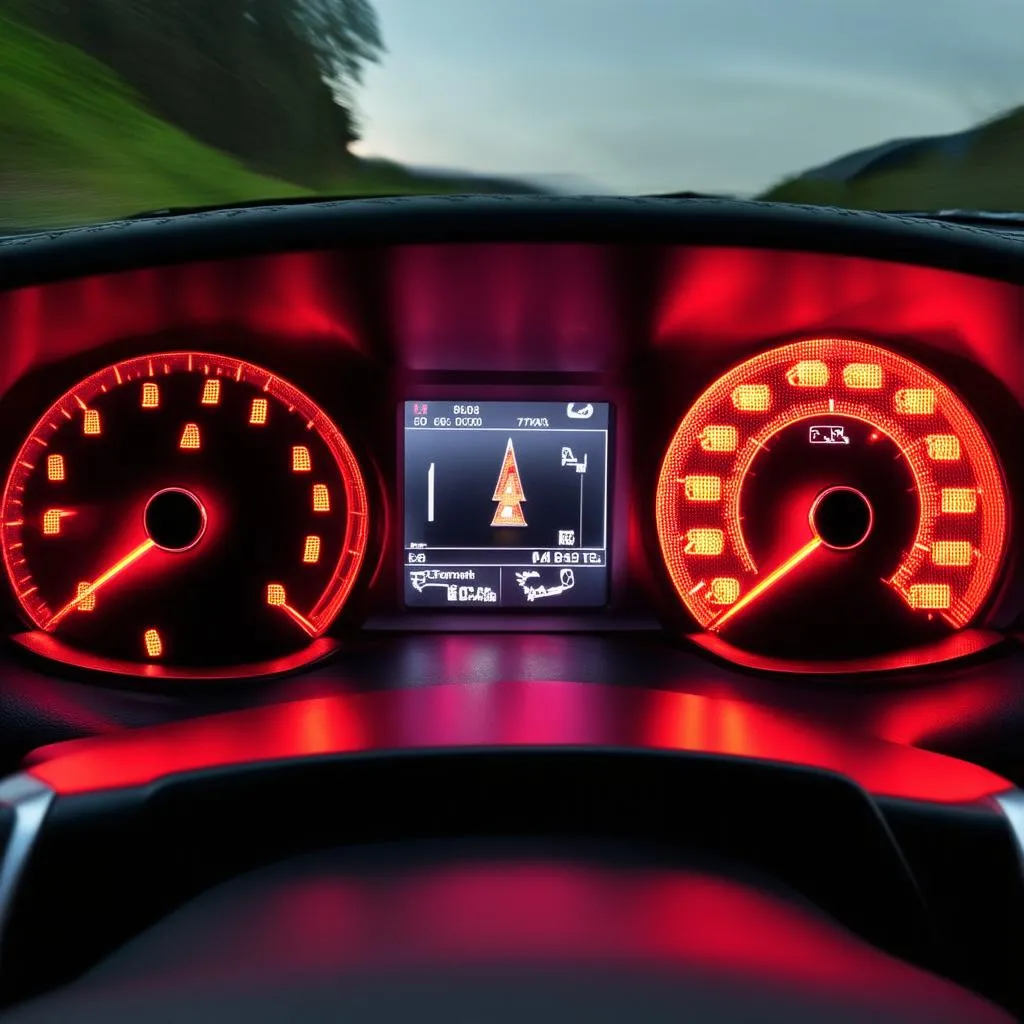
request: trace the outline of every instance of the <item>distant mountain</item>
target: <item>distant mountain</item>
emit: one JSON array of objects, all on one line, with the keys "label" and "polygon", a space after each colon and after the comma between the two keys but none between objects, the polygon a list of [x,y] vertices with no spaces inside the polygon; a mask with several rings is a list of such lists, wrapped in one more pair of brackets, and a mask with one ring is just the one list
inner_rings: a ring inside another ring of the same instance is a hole
[{"label": "distant mountain", "polygon": [[976,127],[961,132],[936,136],[920,136],[893,140],[857,151],[802,173],[801,178],[846,182],[851,182],[861,177],[904,166],[929,153],[939,153],[951,159],[958,159],[966,156],[982,129]]},{"label": "distant mountain", "polygon": [[360,157],[359,162],[367,176],[392,185],[395,191],[403,191],[447,193],[542,194],[552,191],[539,183],[515,177],[493,176],[457,169],[408,165],[377,157]]},{"label": "distant mountain", "polygon": [[993,210],[1024,210],[1024,107],[1017,107],[1002,116],[961,132],[896,139],[849,153],[825,164],[807,170],[773,187],[761,197],[767,200],[880,209],[929,209],[954,207]]}]

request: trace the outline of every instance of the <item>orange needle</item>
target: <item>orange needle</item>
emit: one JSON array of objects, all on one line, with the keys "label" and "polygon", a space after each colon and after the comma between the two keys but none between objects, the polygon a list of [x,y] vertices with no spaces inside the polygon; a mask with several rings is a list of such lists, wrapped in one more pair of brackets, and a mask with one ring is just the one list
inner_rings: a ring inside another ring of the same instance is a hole
[{"label": "orange needle", "polygon": [[285,603],[284,604],[276,605],[289,615],[309,636],[314,637],[317,635],[317,629],[311,622],[300,613],[289,605]]},{"label": "orange needle", "polygon": [[717,631],[728,621],[766,592],[814,552],[823,543],[820,537],[816,536],[796,552],[764,578],[713,622],[708,627]]},{"label": "orange needle", "polygon": [[51,617],[43,628],[48,631],[52,629],[84,600],[96,592],[131,565],[140,559],[155,546],[155,540],[148,538],[115,563],[85,588],[72,600]]}]

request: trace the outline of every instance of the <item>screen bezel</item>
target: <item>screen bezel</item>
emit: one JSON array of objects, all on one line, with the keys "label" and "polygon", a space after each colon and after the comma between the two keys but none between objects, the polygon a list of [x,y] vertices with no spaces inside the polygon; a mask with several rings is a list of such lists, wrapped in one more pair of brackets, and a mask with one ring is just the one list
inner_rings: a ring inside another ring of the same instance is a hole
[{"label": "screen bezel", "polygon": [[[523,619],[563,621],[567,618],[590,618],[608,613],[616,608],[618,565],[620,558],[615,527],[619,490],[616,485],[617,450],[620,443],[616,403],[605,387],[580,384],[570,386],[544,385],[532,386],[528,397],[509,392],[508,386],[498,389],[481,386],[474,388],[453,385],[449,387],[427,386],[411,389],[396,402],[397,444],[394,541],[395,569],[394,578],[396,605],[402,614],[426,620],[453,617],[481,617],[489,622],[507,616],[517,622]],[[577,403],[590,402],[606,406],[608,411],[605,478],[605,560],[604,601],[601,605],[547,607],[542,610],[525,605],[425,606],[407,604],[405,593],[406,550],[405,525],[406,437],[405,414],[406,404],[415,402],[444,402],[470,405],[488,403],[519,403],[525,406],[535,403]],[[467,391],[476,397],[466,399]]]}]

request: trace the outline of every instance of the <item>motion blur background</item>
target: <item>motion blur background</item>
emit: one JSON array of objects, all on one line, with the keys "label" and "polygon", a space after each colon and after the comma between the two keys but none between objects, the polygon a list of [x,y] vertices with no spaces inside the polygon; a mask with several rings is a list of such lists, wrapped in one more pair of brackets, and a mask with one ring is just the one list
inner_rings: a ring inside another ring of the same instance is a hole
[{"label": "motion blur background", "polygon": [[542,191],[644,193],[690,190],[866,208],[1024,210],[1024,60],[1024,4],[1017,0],[605,0],[0,0],[0,231],[101,220],[144,210],[309,195]]}]

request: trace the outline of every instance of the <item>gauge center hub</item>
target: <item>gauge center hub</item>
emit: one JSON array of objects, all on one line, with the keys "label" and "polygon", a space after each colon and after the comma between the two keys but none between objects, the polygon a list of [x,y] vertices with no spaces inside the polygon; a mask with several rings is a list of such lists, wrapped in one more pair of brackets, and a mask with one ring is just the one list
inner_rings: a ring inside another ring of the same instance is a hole
[{"label": "gauge center hub", "polygon": [[207,527],[207,513],[201,500],[192,492],[182,488],[172,487],[158,491],[149,499],[144,512],[144,524],[148,535],[159,549],[170,552],[179,553],[192,549],[202,539]]},{"label": "gauge center hub", "polygon": [[846,486],[833,486],[822,491],[815,499],[809,511],[809,522],[812,530],[826,547],[839,551],[851,550],[860,546],[870,534],[873,526],[874,516],[872,505],[864,493],[857,488]]}]

